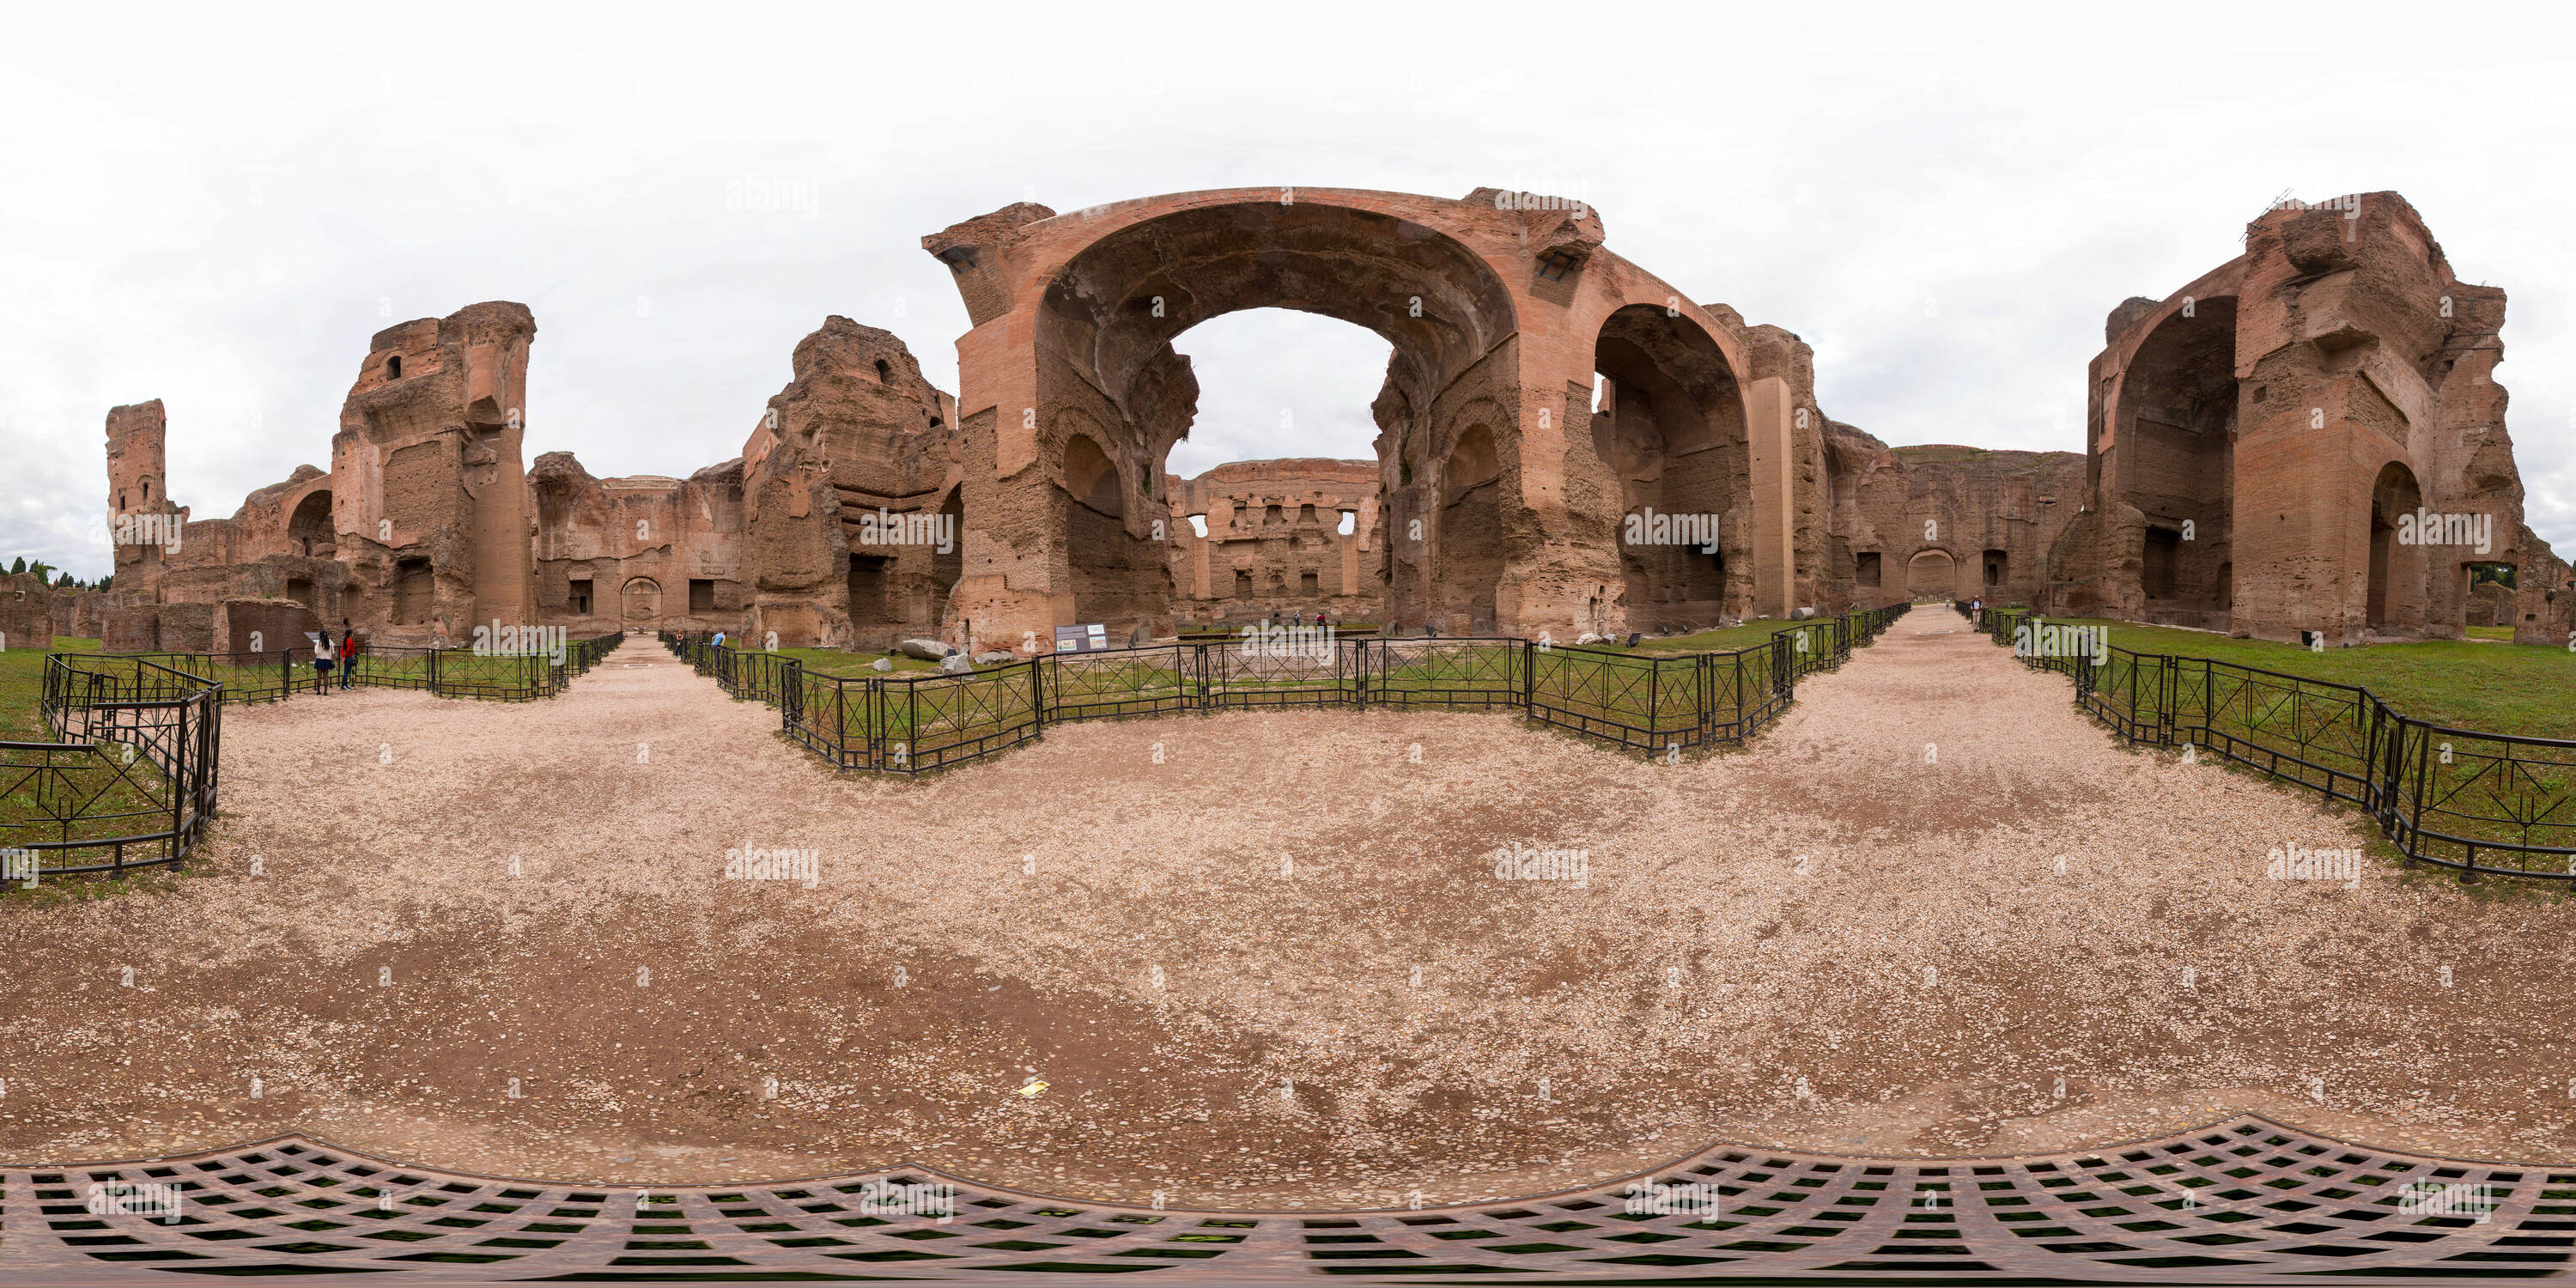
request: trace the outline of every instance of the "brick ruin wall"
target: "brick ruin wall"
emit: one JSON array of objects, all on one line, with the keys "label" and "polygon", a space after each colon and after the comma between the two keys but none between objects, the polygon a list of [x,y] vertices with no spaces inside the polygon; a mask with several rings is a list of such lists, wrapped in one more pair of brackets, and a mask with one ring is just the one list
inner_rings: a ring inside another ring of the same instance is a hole
[{"label": "brick ruin wall", "polygon": [[[98,636],[118,651],[244,647],[240,622],[347,621],[386,643],[466,642],[477,622],[732,630],[754,640],[878,649],[915,635],[969,642],[977,615],[1033,567],[1073,605],[1122,604],[1159,632],[1296,615],[1486,632],[1522,598],[1568,604],[1602,630],[1682,631],[1754,617],[1764,544],[1786,553],[1789,603],[1822,612],[1951,595],[2281,638],[2320,628],[2339,642],[2458,634],[2464,624],[2509,624],[2523,641],[2564,643],[2576,628],[2576,576],[2526,527],[2495,368],[2504,293],[2460,283],[2410,207],[2394,194],[2367,194],[2326,209],[2272,211],[2250,225],[2246,253],[2164,300],[2132,299],[2113,311],[2094,370],[2084,452],[1890,446],[1822,412],[1809,345],[1715,303],[1698,306],[1740,354],[1740,371],[1633,307],[1612,315],[1595,343],[1596,394],[1566,391],[1562,523],[1610,557],[1530,564],[1510,499],[1522,493],[1519,411],[1507,398],[1523,338],[1508,335],[1428,397],[1391,375],[1376,404],[1379,459],[1235,462],[1186,480],[1157,469],[1194,416],[1197,388],[1185,360],[1140,366],[1120,408],[1079,379],[1053,394],[1034,446],[1050,487],[992,494],[1029,503],[968,512],[969,485],[1003,470],[994,410],[964,420],[894,335],[835,316],[796,346],[789,383],[764,408],[737,457],[680,478],[594,478],[567,452],[523,461],[524,385],[534,321],[522,305],[494,302],[378,332],[347,398],[328,471],[304,465],[221,519],[196,520],[168,496],[161,403],[117,407],[106,418],[111,513],[148,519],[179,536],[117,545],[113,590],[72,595],[32,586],[0,595],[0,630]],[[1747,408],[1765,381],[1784,399],[1786,516],[1766,519]],[[2495,548],[2481,555],[2395,543],[2392,520],[2418,508],[2488,515]],[[1704,519],[1717,547],[1629,544],[1616,521],[1649,512]],[[2511,589],[2472,576],[2480,561],[2518,567]],[[1123,416],[1143,437],[1100,428]]]},{"label": "brick ruin wall", "polygon": [[1185,627],[1231,626],[1290,617],[1311,623],[1320,612],[1330,622],[1382,623],[1386,601],[1384,547],[1378,531],[1379,465],[1374,461],[1288,459],[1226,463],[1192,479],[1166,474],[1168,558],[1180,623]]}]

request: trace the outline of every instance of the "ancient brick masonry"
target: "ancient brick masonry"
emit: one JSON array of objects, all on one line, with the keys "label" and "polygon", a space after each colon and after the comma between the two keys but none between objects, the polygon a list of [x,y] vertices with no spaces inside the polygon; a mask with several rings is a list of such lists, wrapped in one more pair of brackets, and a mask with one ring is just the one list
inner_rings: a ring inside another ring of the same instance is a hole
[{"label": "ancient brick masonry", "polygon": [[1826,434],[1830,582],[1825,598],[1829,608],[1870,607],[1928,597],[1981,598],[2000,604],[2040,602],[2047,594],[2049,552],[2079,511],[2084,495],[2083,457],[2067,452],[1998,451],[1949,445],[1892,448],[1848,425],[1831,423]]},{"label": "ancient brick masonry", "polygon": [[743,452],[744,529],[752,578],[745,627],[756,636],[878,650],[906,637],[940,638],[946,625],[947,596],[963,568],[962,456],[954,400],[928,383],[904,343],[890,333],[835,316],[795,348],[793,380],[770,403]]},{"label": "ancient brick masonry", "polygon": [[2523,492],[2505,423],[2506,392],[2494,380],[2506,302],[2501,289],[2462,283],[2411,205],[2385,192],[2275,208],[2248,225],[2245,252],[2163,300],[2129,299],[2110,315],[2106,350],[2091,364],[2086,510],[2052,553],[2048,607],[2288,640],[2314,630],[2335,644],[2459,634],[2471,615],[2473,574],[2479,564],[2517,565],[2517,639],[2565,642],[2571,605],[2566,566],[2523,524]]},{"label": "ancient brick masonry", "polygon": [[1372,461],[1296,459],[1224,464],[1196,478],[1164,477],[1172,522],[1167,525],[1178,616],[1187,625],[1235,625],[1290,616],[1311,622],[1319,612],[1334,622],[1379,622],[1384,608],[1384,546],[1378,530],[1378,465]]},{"label": "ancient brick masonry", "polygon": [[[117,545],[115,583],[85,613],[114,649],[230,648],[343,616],[388,642],[466,641],[477,623],[725,629],[762,643],[879,648],[910,635],[988,647],[1045,648],[1057,625],[1106,622],[1118,638],[1295,612],[1462,633],[1682,631],[1748,618],[1950,595],[2288,639],[2315,630],[2338,642],[2447,635],[2503,616],[2524,641],[2563,643],[2576,623],[2576,579],[2528,529],[2497,383],[2504,293],[2460,282],[2410,206],[2387,192],[2271,211],[2249,225],[2245,253],[2166,298],[2121,304],[2094,365],[2083,453],[1888,446],[1817,405],[1812,351],[1796,334],[1685,295],[1606,248],[1599,212],[1552,198],[1480,188],[1461,199],[1327,189],[1241,189],[1150,198],[1066,214],[1021,202],[923,239],[954,277],[974,326],[959,342],[962,398],[932,388],[899,338],[836,316],[803,340],[737,458],[676,477],[594,478],[565,452],[522,466],[532,316],[500,301],[378,332],[346,401],[328,472],[305,465],[222,520],[195,520],[169,497],[160,403],[114,408],[107,423],[111,515],[150,538]],[[1163,466],[1196,417],[1197,379],[1171,340],[1208,317],[1272,305],[1330,314],[1389,339],[1374,461],[1241,461],[1183,480]]]},{"label": "ancient brick masonry", "polygon": [[[112,650],[243,650],[294,646],[302,632],[348,619],[371,641],[467,644],[477,624],[549,624],[588,634],[625,626],[776,633],[779,643],[881,646],[900,635],[940,633],[947,586],[957,579],[954,408],[894,336],[835,316],[796,348],[793,379],[758,420],[741,456],[681,478],[593,478],[570,453],[547,453],[522,472],[525,374],[535,324],[523,305],[490,303],[380,331],[346,402],[329,473],[308,465],[249,497],[232,519],[193,521],[167,495],[164,410],[158,401],[112,410],[108,422],[111,515],[152,520],[126,529],[179,539],[118,543],[102,627]],[[948,536],[870,518],[946,519]]]},{"label": "ancient brick masonry", "polygon": [[[1352,190],[1270,188],[1175,194],[1063,214],[1024,202],[926,236],[923,246],[951,269],[975,329],[959,342],[968,548],[956,609],[1005,635],[1085,619],[1167,633],[1186,595],[1151,530],[1170,510],[1154,496],[1168,449],[1189,431],[1197,384],[1170,340],[1197,323],[1233,310],[1278,306],[1324,313],[1378,332],[1394,347],[1386,384],[1376,401],[1387,617],[1399,626],[1510,634],[1619,629],[1646,612],[1695,624],[1811,602],[1826,545],[1795,511],[1821,478],[1822,418],[1813,414],[1808,356],[1792,335],[1701,304],[1605,248],[1600,216],[1576,202],[1482,188],[1459,200]],[[1677,549],[1622,550],[1623,520],[1645,504],[1702,517],[1720,530],[1719,549],[1695,567]],[[1615,382],[1615,396],[1595,407],[1596,375]]]}]

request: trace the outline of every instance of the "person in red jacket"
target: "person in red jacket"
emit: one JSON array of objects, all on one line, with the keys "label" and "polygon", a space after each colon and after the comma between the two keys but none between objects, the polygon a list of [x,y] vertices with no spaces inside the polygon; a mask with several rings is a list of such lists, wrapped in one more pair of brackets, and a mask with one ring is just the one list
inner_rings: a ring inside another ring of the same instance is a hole
[{"label": "person in red jacket", "polygon": [[355,662],[358,651],[358,639],[348,619],[344,618],[342,635],[339,645],[339,685],[344,690],[351,687]]}]

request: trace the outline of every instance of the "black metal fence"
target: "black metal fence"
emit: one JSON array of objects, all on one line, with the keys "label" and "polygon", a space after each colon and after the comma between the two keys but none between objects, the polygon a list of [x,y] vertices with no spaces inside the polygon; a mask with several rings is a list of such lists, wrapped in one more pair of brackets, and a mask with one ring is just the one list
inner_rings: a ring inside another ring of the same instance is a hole
[{"label": "black metal fence", "polygon": [[50,875],[108,872],[183,861],[215,814],[220,752],[221,684],[144,657],[54,654],[47,657],[42,713],[61,742],[0,741],[0,878],[31,885]]},{"label": "black metal fence", "polygon": [[[341,682],[316,671],[306,653],[49,654],[45,668],[40,712],[60,742],[0,742],[0,880],[39,881],[45,876],[105,872],[183,862],[216,812],[221,708],[228,702],[272,701]],[[468,649],[367,648],[355,658],[351,686],[415,689],[441,696],[516,701],[552,696],[619,646],[621,633],[569,642],[556,654],[480,654]]]},{"label": "black metal fence", "polygon": [[1651,755],[1742,744],[1790,705],[1798,677],[1833,669],[1910,607],[1900,604],[1786,627],[1762,644],[1727,652],[1655,655],[1500,638],[1287,639],[1282,643],[1179,643],[1101,652],[1050,654],[963,673],[847,676],[814,671],[793,657],[716,646],[706,634],[661,632],[663,645],[733,695],[779,706],[784,731],[840,768],[912,774],[974,760],[1040,736],[1047,723],[1183,712],[1327,707],[1509,711],[1617,748]]},{"label": "black metal fence", "polygon": [[[367,645],[348,663],[349,686],[421,690],[443,697],[525,702],[557,695],[571,680],[593,666],[624,639],[623,631],[586,639],[565,641],[559,658],[554,651],[478,651],[472,648],[431,648]],[[118,655],[147,658],[166,667],[220,684],[225,702],[263,702],[342,685],[338,667],[327,678],[313,664],[313,652],[309,649],[256,652],[170,652]]]},{"label": "black metal fence", "polygon": [[2135,744],[2160,747],[2188,746],[2365,810],[2408,859],[2458,871],[2464,880],[2480,873],[2576,880],[2576,741],[2464,730],[2406,716],[2367,689],[2213,659],[2132,652],[2088,637],[2050,634],[2054,625],[2021,609],[1987,608],[1975,624],[2030,666],[2071,676],[2080,708]]}]

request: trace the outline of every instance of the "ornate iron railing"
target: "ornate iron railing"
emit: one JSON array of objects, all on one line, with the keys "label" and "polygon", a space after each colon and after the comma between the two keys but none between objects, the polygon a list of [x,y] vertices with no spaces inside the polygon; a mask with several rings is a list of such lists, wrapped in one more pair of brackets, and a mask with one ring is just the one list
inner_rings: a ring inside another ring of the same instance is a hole
[{"label": "ornate iron railing", "polygon": [[2070,676],[2080,708],[2135,745],[2193,748],[2364,810],[2411,864],[2420,862],[2458,871],[2464,880],[2483,873],[2576,881],[2576,741],[2456,729],[2405,715],[2366,689],[2221,660],[2135,652],[2103,643],[2087,650],[2049,647],[2044,621],[2018,609],[1988,609],[1982,626],[2029,666]]},{"label": "ornate iron railing", "polygon": [[974,760],[1039,736],[1049,723],[1194,711],[1328,707],[1508,711],[1628,752],[1673,756],[1685,750],[1742,745],[1790,705],[1798,677],[1833,669],[1910,607],[1901,604],[1785,627],[1763,644],[1728,652],[1656,655],[1501,638],[1285,639],[1251,643],[1181,643],[1101,652],[1049,654],[964,673],[840,675],[815,671],[792,657],[720,646],[702,633],[659,632],[662,645],[733,696],[777,705],[785,732],[839,768],[911,774]]}]

